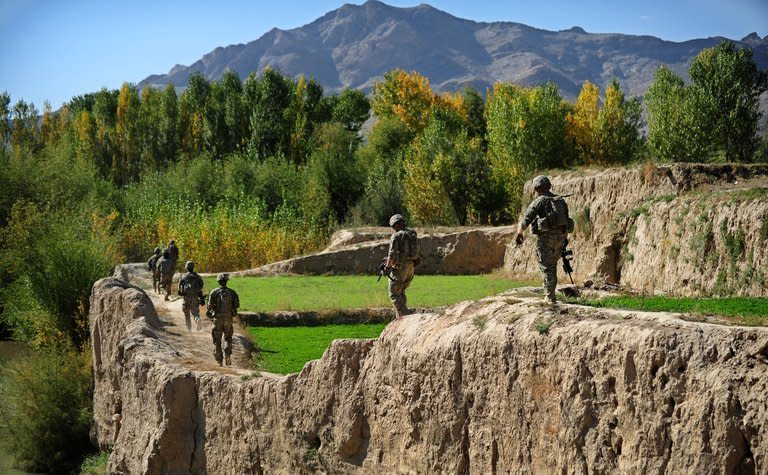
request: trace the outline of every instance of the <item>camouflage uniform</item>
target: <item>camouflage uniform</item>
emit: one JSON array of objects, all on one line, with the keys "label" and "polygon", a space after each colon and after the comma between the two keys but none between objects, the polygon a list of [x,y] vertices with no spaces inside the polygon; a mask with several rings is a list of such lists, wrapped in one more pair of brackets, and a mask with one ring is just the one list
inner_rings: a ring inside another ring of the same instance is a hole
[{"label": "camouflage uniform", "polygon": [[161,249],[158,247],[156,247],[153,254],[147,262],[148,268],[152,275],[153,283],[153,288],[156,293],[159,293],[159,284],[160,278],[159,274],[157,270],[157,262],[161,256]]},{"label": "camouflage uniform", "polygon": [[[564,231],[558,230],[542,231],[537,233],[537,255],[540,269],[542,273],[544,287],[548,300],[552,303],[556,303],[557,269],[557,263],[562,253],[567,235]],[[522,223],[523,229],[534,223],[536,219],[546,216],[546,213],[550,210],[547,200],[556,196],[550,192],[546,191],[531,202],[525,211]]]},{"label": "camouflage uniform", "polygon": [[219,275],[218,280],[220,287],[211,291],[208,301],[208,308],[207,315],[214,320],[214,326],[212,330],[212,335],[214,346],[214,357],[221,366],[222,362],[222,353],[221,340],[223,335],[225,341],[225,345],[223,353],[226,359],[226,364],[230,366],[231,362],[233,327],[233,319],[236,315],[239,307],[239,297],[235,291],[226,287],[226,282],[229,278],[224,275]]},{"label": "camouflage uniform", "polygon": [[170,239],[168,247],[169,255],[170,258],[173,262],[173,267],[175,271],[179,255],[179,250],[177,246],[175,245],[175,241]]},{"label": "camouflage uniform", "polygon": [[[407,307],[407,298],[405,292],[414,277],[414,272],[415,264],[413,259],[409,257],[409,251],[410,245],[408,233],[413,231],[403,225],[403,227],[395,232],[391,237],[387,260],[392,268],[391,277],[388,283],[388,289],[389,297],[395,309],[397,318],[410,313]],[[397,221],[395,217],[400,215],[395,215],[392,219],[396,221],[390,225],[394,225]]]},{"label": "camouflage uniform", "polygon": [[157,261],[156,268],[157,273],[159,274],[160,288],[164,290],[166,294],[164,299],[168,301],[171,292],[173,277],[175,270],[173,261],[169,257],[167,249],[163,251],[163,256]]},{"label": "camouflage uniform", "polygon": [[189,271],[180,279],[179,286],[179,293],[183,298],[182,308],[184,315],[187,329],[191,331],[191,317],[195,319],[197,330],[200,330],[200,316],[199,312],[200,300],[202,296],[202,291],[204,284],[203,280],[194,270],[194,264],[190,260],[184,267]]}]

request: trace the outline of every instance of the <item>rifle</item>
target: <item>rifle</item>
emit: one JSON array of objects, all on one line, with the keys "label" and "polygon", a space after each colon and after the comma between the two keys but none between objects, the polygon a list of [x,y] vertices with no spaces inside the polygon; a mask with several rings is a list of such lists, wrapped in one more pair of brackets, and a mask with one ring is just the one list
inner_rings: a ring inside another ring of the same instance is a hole
[{"label": "rifle", "polygon": [[382,276],[386,276],[390,280],[394,280],[391,275],[391,268],[386,266],[388,258],[384,258],[380,263],[377,268],[378,274],[377,283],[381,280]]},{"label": "rifle", "polygon": [[573,278],[572,277],[573,269],[570,262],[573,258],[573,251],[568,249],[567,248],[569,242],[567,238],[566,237],[561,255],[562,261],[562,268],[569,276],[571,283],[574,284]]}]

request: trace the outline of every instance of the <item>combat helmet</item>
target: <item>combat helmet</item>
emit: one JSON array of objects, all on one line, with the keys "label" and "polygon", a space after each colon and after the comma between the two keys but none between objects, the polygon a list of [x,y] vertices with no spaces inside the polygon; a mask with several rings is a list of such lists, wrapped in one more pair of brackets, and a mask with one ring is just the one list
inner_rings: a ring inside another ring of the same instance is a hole
[{"label": "combat helmet", "polygon": [[404,217],[400,214],[395,214],[390,218],[389,223],[390,227],[394,227],[398,222],[406,223]]},{"label": "combat helmet", "polygon": [[533,185],[534,189],[544,188],[549,189],[551,188],[551,183],[548,177],[543,175],[538,175],[540,176],[536,176],[533,180]]},{"label": "combat helmet", "polygon": [[227,273],[221,273],[217,275],[217,282],[225,282],[229,280],[229,274]]},{"label": "combat helmet", "polygon": [[195,266],[194,262],[190,260],[185,263],[185,269],[190,272],[191,272],[194,270],[194,266]]}]

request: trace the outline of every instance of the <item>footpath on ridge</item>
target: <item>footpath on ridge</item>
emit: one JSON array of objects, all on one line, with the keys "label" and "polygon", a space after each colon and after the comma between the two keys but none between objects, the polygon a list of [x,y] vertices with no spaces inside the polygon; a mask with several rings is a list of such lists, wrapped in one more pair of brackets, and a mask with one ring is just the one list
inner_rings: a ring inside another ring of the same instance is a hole
[{"label": "footpath on ridge", "polygon": [[[168,342],[179,354],[178,363],[194,370],[211,371],[221,371],[239,374],[249,374],[253,369],[251,362],[252,344],[236,320],[233,343],[232,366],[219,366],[214,359],[213,352],[214,347],[211,332],[213,326],[212,321],[205,316],[205,306],[200,306],[201,327],[198,331],[195,322],[192,318],[192,330],[187,330],[182,309],[182,298],[175,293],[179,275],[174,276],[174,291],[168,301],[164,301],[164,294],[157,294],[152,288],[150,273],[144,269],[145,264],[125,264],[120,266],[119,271],[123,279],[141,288],[151,300],[161,321],[162,331],[158,335],[160,339]],[[213,289],[203,289],[206,294]]]}]

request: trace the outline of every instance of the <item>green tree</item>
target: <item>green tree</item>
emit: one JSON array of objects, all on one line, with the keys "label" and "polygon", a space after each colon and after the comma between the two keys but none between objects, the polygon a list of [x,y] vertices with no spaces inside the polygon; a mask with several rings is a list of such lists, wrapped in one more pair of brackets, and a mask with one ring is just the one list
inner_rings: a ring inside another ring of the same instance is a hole
[{"label": "green tree", "polygon": [[478,138],[470,139],[464,118],[459,111],[451,107],[436,107],[431,114],[430,122],[413,144],[411,152],[405,160],[405,194],[407,207],[415,221],[426,224],[476,224],[494,222],[505,203],[500,197],[488,161]]},{"label": "green tree", "polygon": [[116,113],[115,136],[115,155],[112,162],[111,177],[116,184],[123,185],[138,179],[140,174],[140,159],[141,155],[139,127],[140,101],[136,88],[128,83],[124,83],[119,93]]},{"label": "green tree", "polygon": [[39,143],[38,112],[33,103],[28,103],[23,100],[18,100],[14,106],[13,111],[13,124],[11,134],[11,143],[15,156],[19,158],[29,154],[33,154],[37,152]]},{"label": "green tree", "polygon": [[188,87],[182,95],[184,106],[185,120],[184,124],[185,128],[182,132],[184,138],[182,142],[185,148],[185,154],[189,158],[198,156],[204,149],[207,137],[210,133],[206,130],[208,125],[207,114],[207,108],[211,86],[200,73],[193,73],[189,79]]},{"label": "green tree", "polygon": [[204,150],[217,159],[222,159],[224,155],[230,152],[230,148],[229,132],[226,126],[226,104],[225,91],[219,82],[212,82],[210,85],[209,93],[204,110],[205,123],[204,132]]},{"label": "green tree", "polygon": [[604,103],[598,115],[596,133],[597,153],[596,162],[605,165],[626,164],[635,158],[640,148],[639,129],[641,108],[639,100],[635,98],[626,101],[618,83],[614,78],[609,85],[605,93]]},{"label": "green tree", "polygon": [[560,167],[566,164],[569,156],[569,148],[566,138],[566,116],[569,108],[560,96],[556,85],[550,83],[534,88],[525,88],[511,84],[497,83],[486,104],[486,116],[488,131],[488,149],[494,178],[502,183],[508,200],[505,219],[513,219],[519,210],[519,201],[523,183],[534,171],[549,168]]},{"label": "green tree", "polygon": [[698,92],[684,86],[684,80],[665,67],[661,67],[657,71],[644,100],[647,109],[648,145],[652,156],[657,160],[675,162],[705,161],[711,147],[707,127],[702,126],[698,103]]},{"label": "green tree", "polygon": [[363,179],[354,158],[355,134],[345,129],[340,123],[326,123],[319,127],[314,138],[314,146],[307,167],[305,210],[308,216],[322,222],[343,223],[347,217],[352,206],[358,201],[363,189]]},{"label": "green tree", "polygon": [[110,91],[106,89],[102,89],[94,95],[92,114],[94,125],[94,154],[93,158],[102,177],[109,177],[113,166],[113,160],[115,137],[115,126],[117,119],[117,106],[119,90]]},{"label": "green tree", "polygon": [[474,88],[467,86],[463,92],[463,107],[467,116],[467,132],[470,139],[479,139],[484,150],[487,148],[486,137],[487,129],[484,115],[485,107],[485,102],[483,96]]},{"label": "green tree", "polygon": [[0,96],[0,151],[4,151],[10,140],[11,128],[11,107],[10,109],[11,97],[7,92],[3,92]]},{"label": "green tree", "polygon": [[694,96],[703,99],[700,123],[705,124],[711,119],[714,147],[724,151],[726,160],[747,162],[751,161],[760,141],[757,134],[759,117],[759,95],[768,89],[768,79],[765,72],[758,70],[752,56],[752,51],[747,48],[737,48],[731,41],[723,41],[716,47],[703,50],[693,61],[689,71],[692,82],[691,87],[697,92]]},{"label": "green tree", "polygon": [[369,100],[362,91],[350,88],[346,88],[338,97],[332,111],[332,120],[341,123],[348,131],[358,132],[365,121],[369,119],[371,105]]},{"label": "green tree", "polygon": [[142,89],[138,117],[138,131],[140,138],[139,151],[140,149],[140,167],[141,171],[159,171],[164,161],[163,155],[164,153],[161,133],[162,93],[147,85]]},{"label": "green tree", "polygon": [[248,124],[247,115],[243,99],[243,88],[242,83],[237,73],[232,70],[227,70],[222,78],[221,83],[224,96],[224,120],[226,127],[226,144],[224,148],[225,153],[244,150],[244,147],[248,133]]},{"label": "green tree", "polygon": [[308,81],[301,75],[295,83],[290,105],[286,112],[291,126],[288,158],[295,163],[305,163],[311,138],[317,123],[317,115],[323,93],[322,86],[313,80]]},{"label": "green tree", "polygon": [[404,198],[403,178],[404,174],[403,165],[405,154],[413,137],[412,132],[405,123],[394,117],[379,119],[372,130],[367,141],[357,152],[357,160],[366,177],[363,195],[354,211],[354,222],[366,224],[388,225],[389,218],[396,213],[409,214],[406,208]]},{"label": "green tree", "polygon": [[291,96],[294,89],[294,85],[291,80],[270,68],[266,68],[260,78],[251,73],[244,85],[244,95],[249,116],[249,126],[251,134],[249,138],[248,148],[256,153],[260,159],[279,154],[288,155],[291,125],[287,111],[291,104]]},{"label": "green tree", "polygon": [[161,155],[161,163],[165,165],[175,160],[179,147],[179,123],[178,98],[174,87],[169,83],[163,92],[159,114],[159,136]]}]

